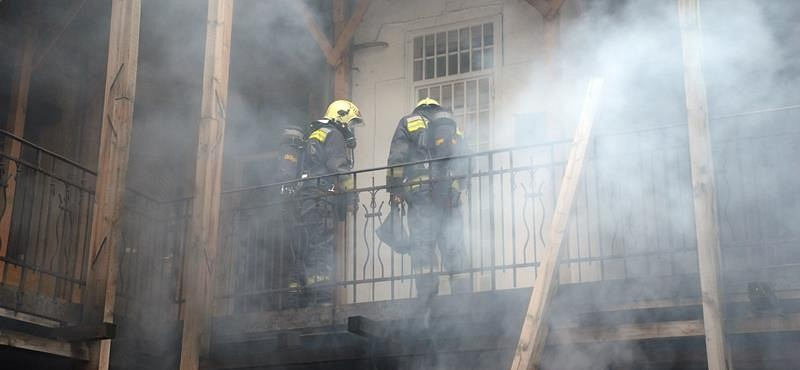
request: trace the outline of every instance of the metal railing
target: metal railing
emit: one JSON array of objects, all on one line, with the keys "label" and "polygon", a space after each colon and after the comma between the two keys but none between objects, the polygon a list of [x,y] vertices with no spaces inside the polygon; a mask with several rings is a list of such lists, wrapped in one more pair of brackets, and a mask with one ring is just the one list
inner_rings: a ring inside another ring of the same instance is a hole
[{"label": "metal railing", "polygon": [[[594,137],[570,219],[559,279],[564,283],[676,275],[697,272],[697,262],[687,130],[685,124],[647,128],[623,133],[603,134]],[[459,178],[468,189],[461,195],[464,243],[470,261],[468,269],[459,272],[469,274],[473,292],[531,286],[536,276],[571,142],[562,141],[479,153],[463,157],[469,164],[470,172]],[[714,120],[714,142],[722,245],[725,270],[762,267],[800,262],[796,241],[800,239],[800,227],[796,221],[800,215],[800,196],[796,171],[800,131],[785,123],[763,124],[775,115],[797,113],[788,111]],[[302,246],[302,228],[289,214],[292,203],[280,198],[280,184],[224,192],[220,237],[219,278],[215,296],[217,313],[234,313],[281,309],[285,307],[288,268]],[[347,173],[355,184],[356,201],[338,227],[335,280],[338,304],[410,298],[416,296],[409,256],[395,253],[377,238],[375,231],[389,212],[388,191],[385,182],[388,167]],[[442,294],[449,294],[447,273],[440,265]],[[338,195],[322,195],[318,201],[341,202]],[[788,118],[777,117],[774,122],[787,122]]]},{"label": "metal railing", "polygon": [[130,318],[139,317],[146,317],[155,313],[162,319],[178,320],[181,297],[181,274],[183,266],[183,254],[191,211],[191,199],[182,199],[171,201],[160,201],[138,192],[129,189],[126,193],[119,261],[118,282],[116,293],[118,299],[115,311],[119,315]]},{"label": "metal railing", "polygon": [[2,206],[2,225],[0,229],[7,244],[2,246],[4,253],[0,253],[0,288],[7,292],[13,292],[13,300],[2,300],[5,307],[61,320],[65,318],[54,311],[36,312],[36,305],[28,305],[25,297],[42,297],[59,304],[79,303],[85,282],[85,273],[88,254],[96,172],[77,163],[8,132],[0,130],[0,140],[3,146],[0,156],[0,186]]}]

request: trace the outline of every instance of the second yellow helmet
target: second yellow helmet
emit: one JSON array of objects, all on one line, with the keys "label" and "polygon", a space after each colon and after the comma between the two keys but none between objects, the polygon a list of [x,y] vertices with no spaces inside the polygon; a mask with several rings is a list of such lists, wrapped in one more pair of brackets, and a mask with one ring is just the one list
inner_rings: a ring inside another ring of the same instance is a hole
[{"label": "second yellow helmet", "polygon": [[437,100],[428,97],[421,100],[416,104],[415,109],[426,106],[434,106],[438,107],[441,106]]},{"label": "second yellow helmet", "polygon": [[360,111],[355,104],[347,100],[336,100],[329,105],[323,118],[335,121],[346,126],[356,126],[362,124],[363,120],[361,116]]}]

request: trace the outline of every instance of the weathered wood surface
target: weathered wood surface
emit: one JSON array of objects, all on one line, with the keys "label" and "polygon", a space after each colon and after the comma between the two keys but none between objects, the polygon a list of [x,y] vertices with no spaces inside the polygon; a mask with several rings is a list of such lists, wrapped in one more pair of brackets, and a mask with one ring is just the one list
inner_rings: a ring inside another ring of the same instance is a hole
[{"label": "weathered wood surface", "polygon": [[[122,224],[121,220],[128,165],[136,87],[138,59],[141,0],[113,0],[111,10],[109,42],[103,111],[95,195],[88,261],[87,285],[82,301],[84,305],[84,324],[113,323],[118,271],[118,247],[121,238]],[[89,361],[84,368],[105,370],[109,368],[111,339],[90,343]]]},{"label": "weathered wood surface", "polygon": [[180,370],[195,370],[199,368],[200,356],[207,352],[207,340],[210,323],[210,316],[217,256],[221,192],[224,135],[228,102],[229,73],[234,0],[209,0],[203,76],[203,86],[196,158],[194,193],[183,275],[183,322]]},{"label": "weathered wood surface", "polygon": [[699,0],[677,0],[683,52],[686,103],[688,118],[689,140],[694,208],[694,214],[698,256],[698,263],[703,301],[703,317],[709,370],[726,370],[730,368],[727,344],[725,334],[720,272],[720,246],[716,202],[716,194],[705,82],[702,69],[702,37],[700,19]]}]

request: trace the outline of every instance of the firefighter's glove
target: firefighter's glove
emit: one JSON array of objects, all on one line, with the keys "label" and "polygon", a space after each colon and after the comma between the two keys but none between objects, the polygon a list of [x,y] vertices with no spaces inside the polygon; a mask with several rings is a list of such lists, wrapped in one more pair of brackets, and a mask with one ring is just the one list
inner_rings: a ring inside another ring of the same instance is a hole
[{"label": "firefighter's glove", "polygon": [[404,181],[402,177],[387,177],[387,189],[390,195],[390,202],[394,204],[401,204],[403,201],[403,192]]}]

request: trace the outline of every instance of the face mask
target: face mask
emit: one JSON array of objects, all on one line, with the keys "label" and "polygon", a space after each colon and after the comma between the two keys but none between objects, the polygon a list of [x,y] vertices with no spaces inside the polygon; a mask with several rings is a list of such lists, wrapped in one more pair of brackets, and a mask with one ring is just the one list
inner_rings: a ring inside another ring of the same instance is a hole
[{"label": "face mask", "polygon": [[346,146],[350,149],[354,149],[357,146],[355,134],[352,128],[352,127],[341,125],[340,124],[339,128],[344,137]]}]

